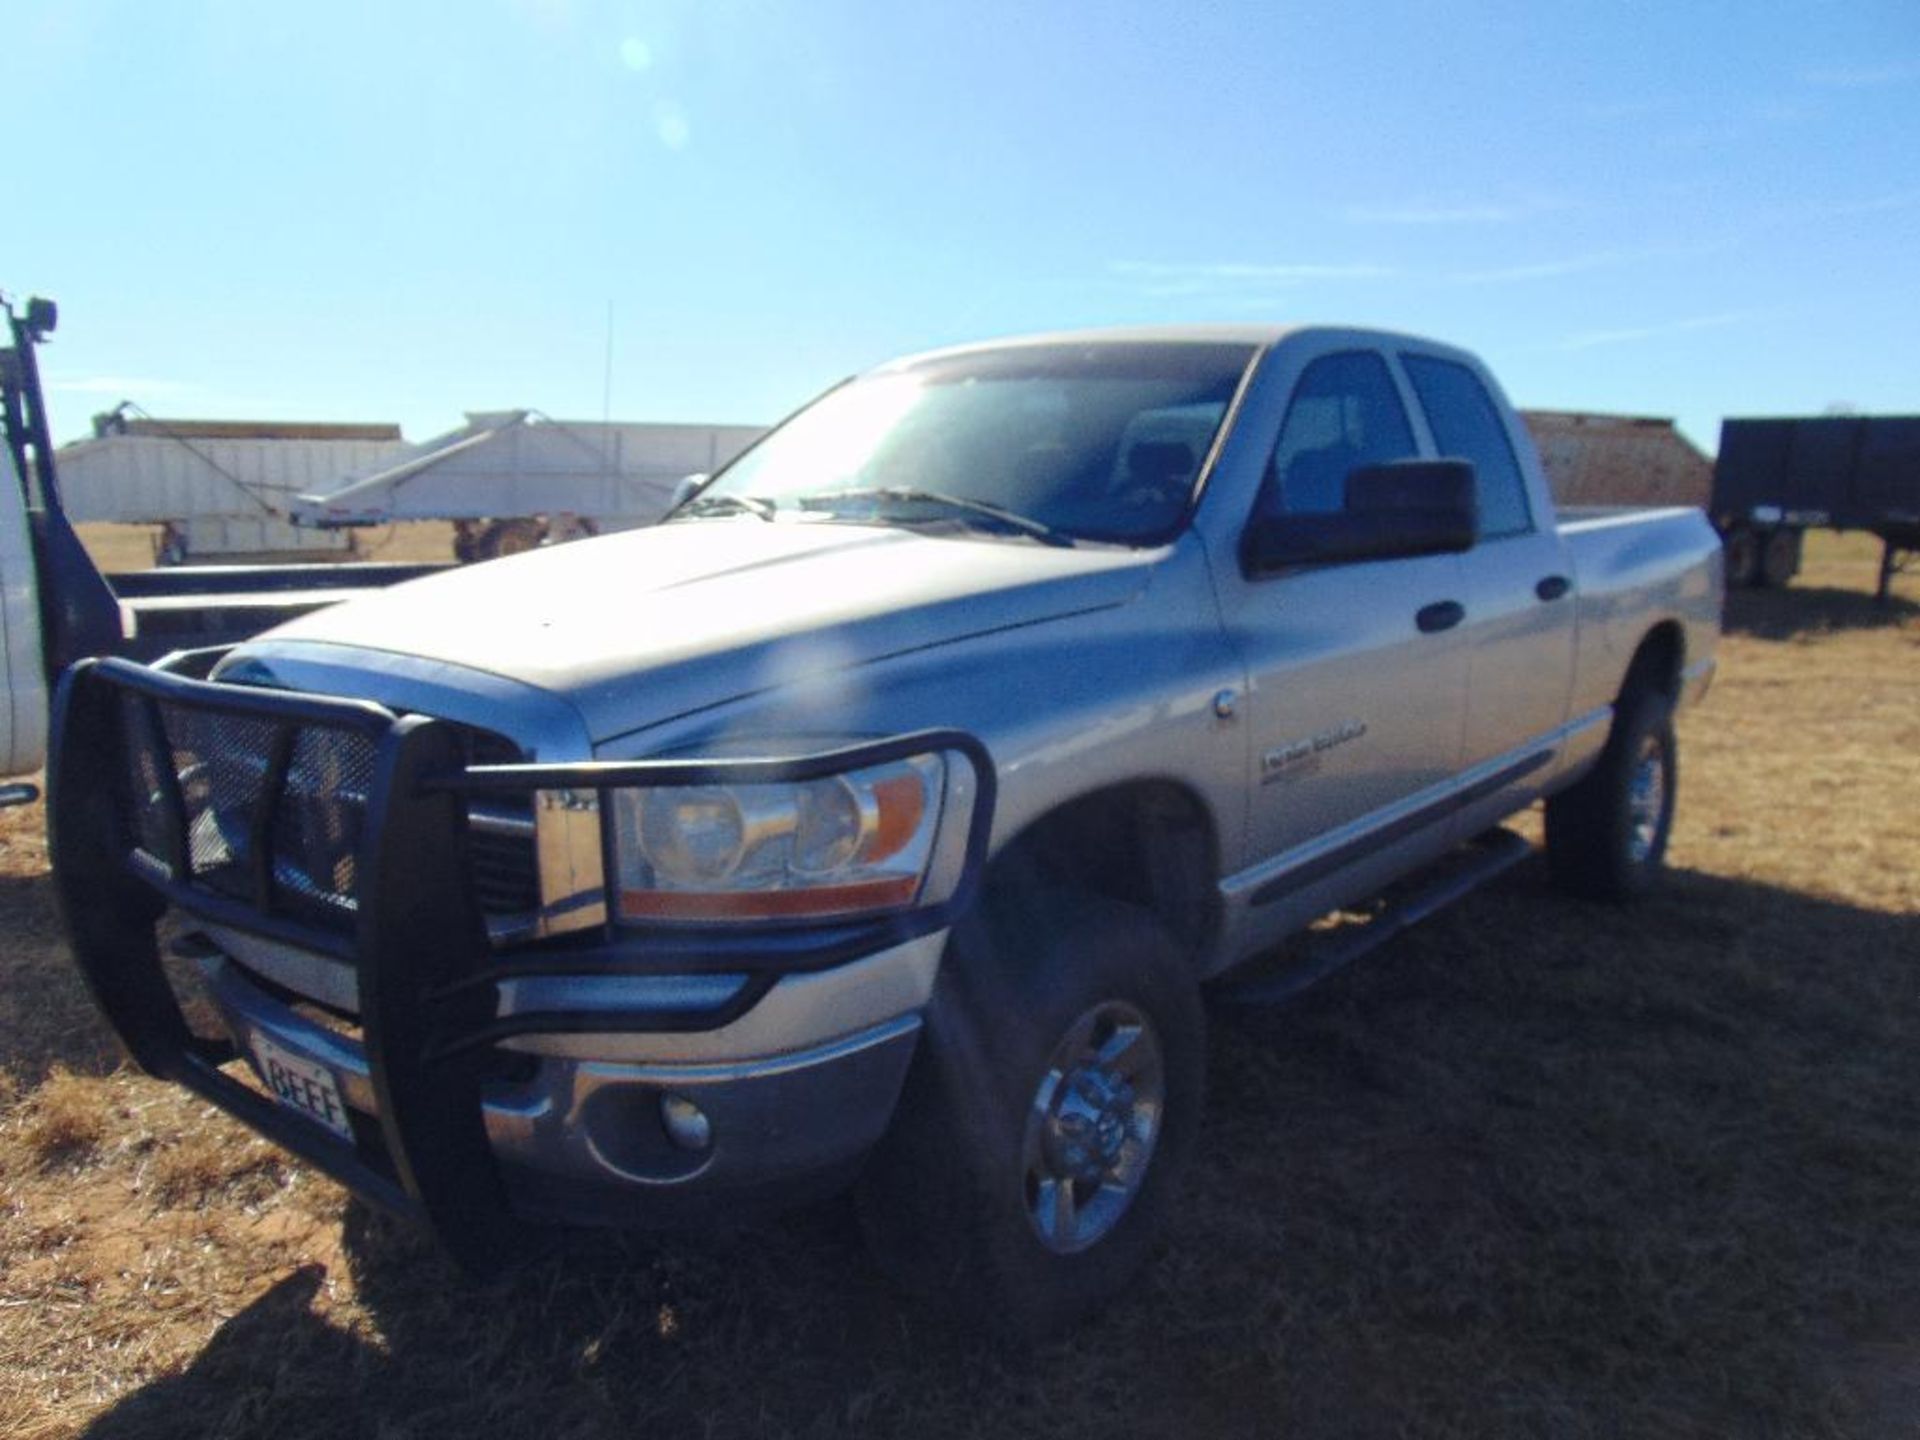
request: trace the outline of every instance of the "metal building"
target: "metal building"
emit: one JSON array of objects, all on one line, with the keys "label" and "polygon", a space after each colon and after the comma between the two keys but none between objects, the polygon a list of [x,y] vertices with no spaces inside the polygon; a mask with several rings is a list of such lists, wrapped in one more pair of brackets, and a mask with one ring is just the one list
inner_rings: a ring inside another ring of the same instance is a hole
[{"label": "metal building", "polygon": [[409,451],[397,425],[251,422],[131,418],[122,410],[95,418],[93,437],[62,446],[56,454],[67,508],[74,521],[162,525],[160,558],[171,563],[296,553],[339,554],[352,549],[351,533],[323,531],[291,523],[294,497],[337,488],[349,475],[386,464]]},{"label": "metal building", "polygon": [[1520,412],[1537,446],[1556,505],[1666,505],[1707,506],[1713,482],[1713,462],[1677,430],[1672,419],[1553,411],[1528,410]]}]

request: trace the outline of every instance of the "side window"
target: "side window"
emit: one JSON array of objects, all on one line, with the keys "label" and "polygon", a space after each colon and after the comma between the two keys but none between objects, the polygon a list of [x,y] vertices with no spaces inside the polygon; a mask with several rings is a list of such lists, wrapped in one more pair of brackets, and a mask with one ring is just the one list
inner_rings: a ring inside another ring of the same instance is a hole
[{"label": "side window", "polygon": [[1344,510],[1346,477],[1353,468],[1415,456],[1416,448],[1402,403],[1387,367],[1379,355],[1365,350],[1327,355],[1310,363],[1295,388],[1259,501],[1261,513],[1332,513]]},{"label": "side window", "polygon": [[1533,528],[1523,477],[1498,408],[1472,370],[1453,362],[1420,355],[1402,354],[1402,360],[1426,416],[1441,456],[1471,460],[1476,467],[1481,536],[1491,538],[1524,533]]}]

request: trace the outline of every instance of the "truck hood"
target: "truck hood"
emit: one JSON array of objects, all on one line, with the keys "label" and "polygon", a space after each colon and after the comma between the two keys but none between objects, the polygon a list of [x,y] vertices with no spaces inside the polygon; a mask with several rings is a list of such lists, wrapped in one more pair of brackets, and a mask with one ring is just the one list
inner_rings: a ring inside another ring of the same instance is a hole
[{"label": "truck hood", "polygon": [[1155,552],[1100,547],[1054,548],[1028,542],[835,523],[766,523],[752,518],[679,523],[548,548],[415,581],[309,614],[245,645],[227,662],[335,647],[381,652],[482,671],[559,695],[576,706],[594,743],[753,693],[791,684],[832,691],[847,670],[895,655],[999,630],[1126,603],[1145,587]]}]

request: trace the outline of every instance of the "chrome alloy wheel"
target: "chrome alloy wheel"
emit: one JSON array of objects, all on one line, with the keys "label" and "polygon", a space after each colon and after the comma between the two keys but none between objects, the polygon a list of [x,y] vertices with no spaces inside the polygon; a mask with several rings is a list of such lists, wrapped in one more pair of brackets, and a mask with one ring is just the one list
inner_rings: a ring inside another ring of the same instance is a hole
[{"label": "chrome alloy wheel", "polygon": [[1650,733],[1643,740],[1629,776],[1627,798],[1629,828],[1628,839],[1629,858],[1635,865],[1644,864],[1652,854],[1659,837],[1666,801],[1666,773],[1664,747],[1660,736]]},{"label": "chrome alloy wheel", "polygon": [[1126,1001],[1105,1001],[1086,1011],[1072,1024],[1055,1047],[1029,1107],[1022,1154],[1027,1215],[1042,1243],[1054,1253],[1067,1254],[1087,1249],[1111,1231],[1131,1205],[1144,1183],[1159,1135],[1165,1102],[1166,1070],[1158,1037],[1146,1015]]}]

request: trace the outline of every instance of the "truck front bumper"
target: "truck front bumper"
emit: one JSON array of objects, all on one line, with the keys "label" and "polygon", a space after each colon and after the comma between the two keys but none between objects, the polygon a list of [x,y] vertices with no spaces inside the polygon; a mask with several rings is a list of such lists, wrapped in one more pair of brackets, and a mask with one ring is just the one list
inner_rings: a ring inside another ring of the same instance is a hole
[{"label": "truck front bumper", "polygon": [[[190,1088],[375,1203],[427,1225],[460,1264],[483,1274],[528,1253],[538,1222],[668,1223],[808,1196],[845,1176],[884,1131],[918,1035],[918,1008],[853,1005],[838,1012],[853,1028],[815,1029],[741,1058],[687,1043],[698,1033],[753,1033],[756,1006],[870,967],[932,978],[928,959],[977,884],[994,797],[990,761],[975,739],[947,731],[795,760],[466,767],[450,726],[358,702],[194,681],[116,661],[76,666],[59,690],[50,776],[49,829],[57,892],[78,965],[99,1005],[141,1068]],[[716,784],[813,779],[836,764],[875,763],[934,749],[960,756],[975,777],[964,873],[947,899],[865,921],[756,931],[616,928],[507,951],[493,949],[463,866],[467,793],[510,785],[597,791],[644,784]],[[202,975],[225,1034],[192,1030],[161,961],[156,927],[170,909],[206,934],[251,936],[347,970],[356,1008],[345,1018],[210,943],[199,946]],[[266,762],[255,799],[221,813],[237,843],[216,846],[202,821],[212,802],[182,734],[223,737],[250,725]],[[266,1054],[325,1071],[345,1108],[332,1127],[272,1098],[234,1068]],[[302,811],[287,773],[318,754],[357,786],[354,824]],[[315,862],[307,852],[338,831],[352,844]],[[322,909],[308,892],[315,877],[340,881]]]},{"label": "truck front bumper", "polygon": [[[649,1226],[757,1212],[825,1192],[847,1177],[884,1131],[917,1040],[920,1016],[910,1011],[803,1049],[751,1059],[697,1063],[643,1063],[542,1057],[521,1067],[523,1074],[482,1085],[481,1120],[515,1213],[558,1223]],[[358,1038],[286,1003],[230,957],[215,952],[199,960],[206,987],[239,1054],[257,1056],[261,1040],[325,1070],[335,1079],[355,1129],[378,1135],[378,1103],[364,1046]]]}]

